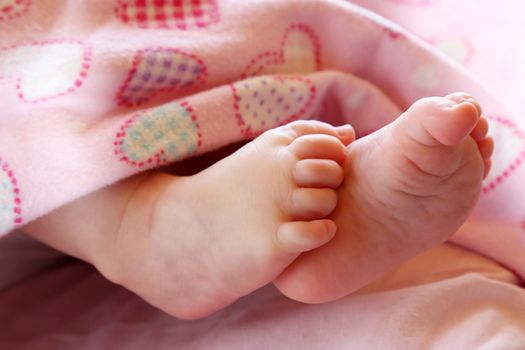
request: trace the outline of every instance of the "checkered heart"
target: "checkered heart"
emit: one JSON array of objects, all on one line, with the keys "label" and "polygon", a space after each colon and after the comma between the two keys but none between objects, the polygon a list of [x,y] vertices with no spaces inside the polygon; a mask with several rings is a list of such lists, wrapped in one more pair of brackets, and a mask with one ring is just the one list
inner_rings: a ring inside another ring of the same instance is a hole
[{"label": "checkered heart", "polygon": [[115,14],[118,19],[127,24],[137,26],[145,29],[149,28],[158,29],[174,29],[185,30],[195,28],[204,28],[211,24],[219,21],[219,12],[216,0],[118,0],[115,9]]},{"label": "checkered heart", "polygon": [[130,70],[127,77],[119,91],[116,97],[117,104],[127,107],[133,107],[144,103],[148,101],[154,96],[161,92],[190,87],[200,84],[207,78],[207,70],[202,60],[194,55],[186,53],[176,49],[166,48],[151,48],[144,50],[139,50],[135,56]]},{"label": "checkered heart", "polygon": [[193,108],[187,102],[173,102],[156,108],[137,113],[123,124],[116,136],[115,147],[115,153],[121,161],[137,167],[154,166],[183,159],[196,152],[201,143],[201,134]]}]

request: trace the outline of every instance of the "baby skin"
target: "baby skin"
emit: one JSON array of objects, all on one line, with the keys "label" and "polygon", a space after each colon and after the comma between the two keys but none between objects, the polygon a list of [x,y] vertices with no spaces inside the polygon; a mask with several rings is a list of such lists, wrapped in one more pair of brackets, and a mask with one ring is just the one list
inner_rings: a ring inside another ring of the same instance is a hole
[{"label": "baby skin", "polygon": [[343,181],[342,164],[346,157],[346,146],[356,137],[350,125],[338,129],[320,122],[298,121],[266,132],[234,153],[194,176],[178,177],[158,173],[146,180],[136,192],[122,221],[120,233],[113,250],[120,261],[127,261],[108,277],[132,290],[154,305],[179,317],[192,319],[207,315],[274,280],[300,253],[319,247],[332,239],[336,232],[336,226],[332,220],[324,218],[337,206],[337,189]]},{"label": "baby skin", "polygon": [[[63,251],[92,263],[110,280],[124,286],[159,308],[177,317],[189,319],[204,317],[272,281],[285,294],[294,299],[311,303],[329,301],[348,294],[374,280],[403,261],[447,239],[464,221],[476,202],[484,175],[489,170],[492,140],[486,137],[488,125],[475,101],[467,95],[457,94],[442,98],[429,98],[418,101],[396,121],[375,133],[356,141],[352,128],[347,126],[337,128],[316,121],[299,121],[266,132],[234,153],[196,175],[181,177],[155,172],[131,178],[76,201],[29,225],[27,232]],[[94,216],[84,215],[101,207],[108,208]],[[78,217],[90,217],[89,223],[80,223]]]},{"label": "baby skin", "polygon": [[[91,263],[110,280],[131,290],[153,305],[179,318],[192,319],[206,316],[228,305],[243,296],[271,282],[301,253],[321,246],[334,237],[337,225],[327,217],[337,205],[337,189],[343,181],[342,165],[346,158],[346,146],[356,138],[352,126],[335,127],[318,121],[298,121],[266,132],[237,151],[196,175],[182,177],[156,172],[132,178],[78,200],[29,225],[26,230],[35,237],[65,252]],[[78,222],[80,217],[88,217],[90,221]]]},{"label": "baby skin", "polygon": [[482,180],[490,169],[490,159],[493,149],[493,140],[487,136],[489,122],[480,116],[481,111],[477,102],[469,95],[458,93],[443,98],[433,97],[419,100],[391,124],[368,136],[355,141],[349,148],[347,158],[344,164],[345,180],[338,192],[339,200],[337,208],[329,218],[337,224],[337,233],[331,241],[318,249],[303,254],[290,265],[274,282],[278,289],[290,298],[309,303],[327,302],[349,294],[371,282],[409,258],[448,239],[463,223],[473,208],[480,193]]}]

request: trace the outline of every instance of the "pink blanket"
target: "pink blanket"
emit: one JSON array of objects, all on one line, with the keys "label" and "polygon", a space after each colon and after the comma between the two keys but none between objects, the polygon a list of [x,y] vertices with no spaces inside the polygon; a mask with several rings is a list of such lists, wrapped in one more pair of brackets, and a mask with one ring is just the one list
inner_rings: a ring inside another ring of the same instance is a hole
[{"label": "pink blanket", "polygon": [[[426,95],[444,95],[457,90],[468,91],[480,99],[496,140],[494,167],[484,186],[484,194],[476,212],[453,240],[489,256],[525,276],[525,235],[523,231],[525,186],[520,184],[525,138],[518,82],[505,78],[521,73],[519,61],[507,62],[523,53],[524,47],[511,48],[517,55],[507,55],[494,69],[505,67],[494,80],[490,75],[490,90],[468,70],[438,54],[434,48],[444,50],[467,66],[488,54],[493,58],[498,50],[480,44],[498,45],[479,22],[457,23],[434,33],[425,30],[422,34],[434,47],[397,26],[360,7],[339,1],[275,1],[238,3],[234,1],[109,1],[74,2],[38,1],[3,1],[0,38],[0,88],[2,113],[0,121],[0,232],[4,233],[82,195],[148,168],[200,154],[239,140],[249,138],[269,128],[299,118],[320,118],[334,123],[351,122],[361,135],[376,129],[393,119],[414,100]],[[428,23],[419,16],[448,18],[448,7],[438,1],[379,1],[377,11],[387,11],[395,5],[409,24]],[[515,44],[522,43],[519,29],[504,34],[516,36]],[[498,81],[504,88],[500,93],[495,88]],[[472,9],[486,10],[477,3]],[[408,21],[415,12],[418,20]]]},{"label": "pink blanket", "polygon": [[525,349],[525,293],[514,284],[518,281],[513,274],[489,260],[450,245],[445,245],[434,249],[406,263],[374,284],[355,294],[331,303],[315,305],[306,305],[289,300],[269,286],[241,299],[231,306],[205,319],[196,321],[182,321],[169,316],[147,304],[128,291],[108,282],[89,265],[72,262],[43,273],[0,293],[0,348],[22,350],[87,349],[175,349],[179,350],[242,349],[298,349],[319,350],[376,349],[431,350],[454,349]]},{"label": "pink blanket", "polygon": [[[496,142],[493,168],[484,185],[483,195],[473,215],[452,240],[489,258],[525,277],[525,188],[523,181],[525,150],[525,103],[523,99],[525,46],[521,18],[525,5],[516,1],[504,8],[496,1],[395,0],[355,1],[276,0],[260,2],[216,0],[142,1],[121,0],[80,2],[45,0],[5,0],[0,2],[0,187],[0,233],[5,233],[82,195],[143,170],[206,152],[233,142],[252,137],[264,130],[297,118],[314,118],[336,123],[350,122],[362,136],[391,121],[414,100],[426,95],[443,95],[463,89],[480,99]],[[512,289],[513,300],[524,298],[522,289],[505,286]],[[7,309],[0,309],[1,321],[8,322]],[[323,314],[307,311],[311,321]],[[393,307],[393,299],[385,298],[382,305]],[[361,314],[378,310],[360,306]],[[390,17],[408,30],[380,16]],[[28,288],[39,286],[37,279]],[[132,334],[125,326],[122,333]]]}]

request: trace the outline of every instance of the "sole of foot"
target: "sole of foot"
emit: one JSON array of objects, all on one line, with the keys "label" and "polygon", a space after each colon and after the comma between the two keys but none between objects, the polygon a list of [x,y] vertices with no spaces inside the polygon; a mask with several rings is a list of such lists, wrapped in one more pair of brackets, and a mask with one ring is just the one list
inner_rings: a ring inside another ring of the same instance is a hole
[{"label": "sole of foot", "polygon": [[488,128],[487,120],[481,116],[481,108],[474,98],[464,93],[457,93],[444,97],[421,98],[395,121],[372,134],[357,140],[348,147],[348,156],[344,165],[345,181],[339,190],[338,206],[330,218],[337,224],[337,233],[333,239],[320,248],[301,254],[274,282],[278,289],[290,298],[307,303],[317,303],[331,301],[347,295],[372,282],[404,261],[448,239],[464,222],[475,205],[480,193],[482,180],[490,168],[490,159],[493,148],[493,140],[487,136]]}]

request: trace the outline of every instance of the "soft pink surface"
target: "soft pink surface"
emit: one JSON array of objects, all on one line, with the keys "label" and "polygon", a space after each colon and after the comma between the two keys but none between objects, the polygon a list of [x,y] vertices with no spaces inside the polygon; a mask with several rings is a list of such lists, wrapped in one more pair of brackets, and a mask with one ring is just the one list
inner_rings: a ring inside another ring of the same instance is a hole
[{"label": "soft pink surface", "polygon": [[464,251],[451,245],[444,245],[422,255],[405,264],[365,290],[332,303],[317,305],[305,305],[286,299],[270,286],[257,291],[207,319],[196,321],[180,321],[153,308],[131,293],[108,282],[86,264],[71,262],[0,293],[0,348],[36,350],[47,349],[348,349],[525,349],[525,297],[522,289],[515,285],[516,277],[490,260]]},{"label": "soft pink surface", "polygon": [[[142,170],[202,153],[256,135],[268,128],[299,118],[320,118],[334,123],[351,122],[361,135],[375,130],[394,118],[413,101],[426,95],[442,95],[459,90],[467,91],[479,98],[490,121],[496,145],[492,171],[486,181],[482,198],[472,218],[453,240],[487,255],[525,276],[524,206],[525,187],[521,182],[525,152],[525,136],[519,95],[523,85],[501,73],[501,67],[516,66],[516,77],[521,77],[519,59],[524,50],[516,20],[522,5],[515,3],[516,11],[496,11],[486,3],[465,8],[461,17],[450,14],[458,12],[458,4],[445,1],[373,1],[377,11],[407,23],[419,38],[364,8],[341,1],[267,1],[263,2],[205,1],[185,8],[182,20],[164,22],[157,19],[174,12],[137,11],[130,1],[96,1],[88,3],[43,0],[29,3],[27,11],[0,22],[7,30],[0,31],[0,88],[2,113],[0,120],[0,233],[33,219],[73,199]],[[487,22],[479,13],[502,13],[501,25],[492,26],[502,40],[496,40],[484,30]],[[468,70],[443,56],[422,38],[429,41],[473,69]],[[502,58],[499,64],[489,65],[485,56]],[[124,23],[122,11],[136,19]],[[461,29],[455,37],[453,28],[471,26],[472,30]],[[514,54],[500,56],[505,50]]]},{"label": "soft pink surface", "polygon": [[[525,348],[525,293],[508,268],[525,277],[525,188],[524,184],[525,128],[523,93],[525,84],[525,45],[520,15],[525,12],[524,2],[429,0],[383,0],[355,1],[364,8],[343,1],[281,0],[263,1],[205,1],[200,22],[189,12],[183,22],[169,22],[157,30],[158,20],[122,22],[125,0],[80,2],[44,0],[15,2],[9,11],[0,12],[0,232],[4,233],[86,193],[157,164],[202,153],[254,135],[260,131],[295,118],[320,118],[336,123],[351,122],[362,135],[381,127],[419,97],[466,90],[480,99],[496,140],[493,170],[486,181],[479,206],[452,241],[493,259],[489,259],[446,245],[408,263],[366,291],[326,305],[308,306],[285,300],[270,288],[255,293],[216,315],[199,322],[180,322],[160,313],[127,292],[108,283],[85,265],[67,265],[5,289],[0,296],[0,344],[7,348],[148,348],[335,348]],[[139,119],[167,129],[166,137],[146,132],[154,151],[135,147],[147,128]],[[159,70],[172,80],[170,87],[161,81],[149,92],[144,74],[160,78]],[[162,70],[164,60],[192,67],[192,75],[175,69]],[[280,114],[277,119],[260,105],[262,94]],[[157,124],[159,115],[174,115],[174,124]],[[277,77],[242,79],[263,74],[281,74]],[[402,29],[378,15],[386,16],[409,30]],[[135,151],[136,161],[130,160],[130,149]],[[286,110],[281,101],[291,103]]]}]

